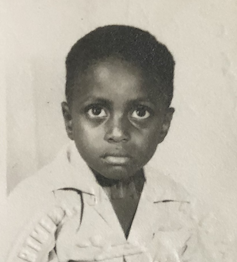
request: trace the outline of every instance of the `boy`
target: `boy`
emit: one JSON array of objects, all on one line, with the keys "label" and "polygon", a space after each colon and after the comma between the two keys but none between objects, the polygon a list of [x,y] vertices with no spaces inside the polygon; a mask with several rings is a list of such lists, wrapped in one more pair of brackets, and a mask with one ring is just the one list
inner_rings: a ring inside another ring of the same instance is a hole
[{"label": "boy", "polygon": [[164,45],[160,43],[149,33],[133,27],[112,25],[98,28],[80,39],[72,48],[66,60],[66,101],[61,104],[68,136],[73,142],[62,151],[53,163],[19,185],[9,200],[9,218],[17,217],[17,221],[8,226],[9,234],[8,261],[36,261],[40,262],[53,261],[65,262],[74,261],[168,261],[191,261],[191,247],[194,236],[193,220],[190,214],[190,199],[184,190],[166,177],[146,166],[154,154],[158,145],[163,141],[168,132],[174,111],[170,106],[173,94],[174,62],[172,55]]}]

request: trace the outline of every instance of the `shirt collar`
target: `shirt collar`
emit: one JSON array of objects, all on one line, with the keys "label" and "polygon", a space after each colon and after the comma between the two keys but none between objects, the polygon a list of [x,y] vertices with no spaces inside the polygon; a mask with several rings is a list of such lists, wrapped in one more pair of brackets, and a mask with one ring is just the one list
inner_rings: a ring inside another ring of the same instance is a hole
[{"label": "shirt collar", "polygon": [[[54,168],[58,170],[56,172],[52,172],[53,178],[52,184],[54,184],[54,190],[65,188],[71,188],[82,191],[82,192],[97,196],[100,196],[102,188],[98,183],[94,175],[91,170],[83,159],[80,155],[75,145],[74,141],[72,141],[59,153],[55,160],[53,164]],[[146,181],[144,186],[145,196],[148,200],[155,202],[170,201],[184,201],[188,202],[189,196],[185,190],[171,179],[167,176],[161,173],[148,164],[144,169],[145,177]]]},{"label": "shirt collar", "polygon": [[70,143],[63,147],[61,151],[58,154],[53,162],[50,166],[50,170],[49,171],[51,174],[50,178],[51,182],[49,181],[53,186],[52,190],[56,190],[66,188],[71,188],[90,194],[96,194],[99,186],[92,172],[86,163],[82,158],[79,153],[75,145],[74,141],[71,141]]}]

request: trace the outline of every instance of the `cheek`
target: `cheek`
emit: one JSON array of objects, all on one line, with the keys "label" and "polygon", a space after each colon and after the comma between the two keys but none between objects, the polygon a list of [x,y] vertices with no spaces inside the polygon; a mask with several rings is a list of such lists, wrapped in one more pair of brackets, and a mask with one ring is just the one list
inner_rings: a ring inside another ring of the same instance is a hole
[{"label": "cheek", "polygon": [[74,140],[76,144],[84,149],[87,149],[99,147],[99,141],[101,140],[102,136],[102,130],[101,132],[100,128],[94,128],[86,122],[82,120],[75,122],[73,126],[73,134]]},{"label": "cheek", "polygon": [[138,150],[140,150],[144,156],[146,158],[150,158],[154,153],[157,147],[157,146],[160,142],[160,126],[155,125],[154,127],[149,129],[145,129],[141,131],[135,136],[136,142],[135,142],[138,148]]},{"label": "cheek", "polygon": [[137,137],[137,141],[144,144],[151,146],[154,144],[158,144],[159,142],[161,130],[161,127],[159,123],[150,124],[148,128],[141,129],[139,133],[140,133]]}]

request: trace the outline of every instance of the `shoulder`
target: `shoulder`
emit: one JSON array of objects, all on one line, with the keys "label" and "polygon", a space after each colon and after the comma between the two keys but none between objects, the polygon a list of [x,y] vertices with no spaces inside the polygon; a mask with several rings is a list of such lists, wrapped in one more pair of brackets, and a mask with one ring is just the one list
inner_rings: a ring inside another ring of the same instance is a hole
[{"label": "shoulder", "polygon": [[62,150],[51,163],[44,167],[34,174],[27,178],[17,185],[7,198],[6,208],[3,212],[3,216],[2,225],[5,225],[1,229],[5,237],[2,249],[3,256],[7,256],[6,255],[12,245],[20,240],[26,234],[28,233],[39,220],[53,208],[59,204],[54,192],[59,186],[65,184],[65,173],[68,172],[67,159],[66,150]]},{"label": "shoulder", "polygon": [[33,220],[33,214],[40,212],[47,209],[51,205],[55,204],[55,198],[53,192],[57,187],[64,171],[65,171],[63,165],[65,166],[63,159],[61,155],[58,155],[52,162],[18,184],[15,188],[9,195],[7,199],[7,217],[11,218],[10,217],[18,223],[25,221],[31,217]]},{"label": "shoulder", "polygon": [[55,202],[54,197],[52,191],[53,186],[52,182],[51,173],[53,172],[53,168],[51,164],[42,169],[36,173],[27,178],[18,184],[15,189],[11,192],[7,199],[7,206],[6,204],[7,216],[10,222],[11,220],[15,224],[19,224],[20,227],[22,222],[23,223],[30,219],[33,219],[34,213],[41,212],[46,209]]},{"label": "shoulder", "polygon": [[176,181],[161,171],[151,166],[147,166],[145,169],[146,177],[149,187],[157,201],[162,200],[173,200],[183,202],[191,202],[195,201],[194,197],[190,195],[190,194],[182,184]]},{"label": "shoulder", "polygon": [[46,197],[53,191],[58,188],[59,184],[63,184],[64,177],[67,172],[68,167],[67,166],[67,159],[65,150],[61,150],[52,162],[42,168],[38,171],[27,178],[20,182],[10,194],[8,198],[8,202],[11,202],[15,200],[20,199],[31,202],[34,200],[40,201]]},{"label": "shoulder", "polygon": [[38,200],[42,199],[45,195],[51,191],[50,189],[54,186],[49,182],[51,181],[52,182],[51,174],[53,173],[53,168],[50,164],[39,171],[20,182],[13,190],[9,195],[8,199],[8,203],[19,200],[20,201],[25,200],[23,201],[31,202],[35,199]]},{"label": "shoulder", "polygon": [[[4,227],[0,229],[5,237],[2,249],[3,257],[7,256],[7,254],[11,249],[13,245],[18,244],[20,235],[25,234],[39,218],[48,210],[53,206],[55,202],[53,194],[50,191],[48,187],[48,182],[49,181],[45,180],[46,175],[50,169],[50,167],[47,167],[19,183],[16,187],[10,194],[7,199],[6,207],[3,213],[3,219],[2,224]],[[15,241],[17,238],[17,242]]]},{"label": "shoulder", "polygon": [[186,230],[194,229],[197,222],[197,218],[196,209],[197,202],[194,196],[193,196],[187,191],[183,185],[175,181],[170,177],[164,174],[160,171],[150,166],[147,170],[148,193],[154,204],[154,207],[161,218],[165,229],[167,224],[169,228],[182,228]]}]

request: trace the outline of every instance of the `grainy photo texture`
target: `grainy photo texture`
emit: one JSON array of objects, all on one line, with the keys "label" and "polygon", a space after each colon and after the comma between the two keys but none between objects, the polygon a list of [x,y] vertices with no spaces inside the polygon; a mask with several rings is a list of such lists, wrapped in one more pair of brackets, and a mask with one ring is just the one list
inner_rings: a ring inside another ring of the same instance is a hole
[{"label": "grainy photo texture", "polygon": [[5,70],[7,129],[7,204],[3,211],[1,250],[3,262],[91,262],[95,261],[132,262],[232,262],[236,260],[237,231],[236,154],[236,105],[236,75],[233,70],[236,65],[236,51],[237,37],[232,34],[236,28],[234,12],[237,8],[237,1],[227,1],[225,6],[219,1],[129,1],[114,2],[110,1],[42,1],[35,3],[26,0],[21,2],[3,2],[6,41]]}]

